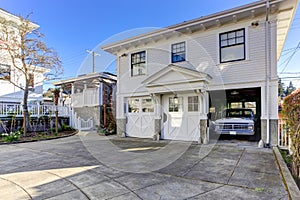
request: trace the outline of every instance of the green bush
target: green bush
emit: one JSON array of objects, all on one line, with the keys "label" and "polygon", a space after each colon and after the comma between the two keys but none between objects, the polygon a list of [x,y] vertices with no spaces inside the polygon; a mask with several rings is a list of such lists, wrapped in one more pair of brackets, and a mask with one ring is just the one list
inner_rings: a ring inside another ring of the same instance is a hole
[{"label": "green bush", "polygon": [[298,177],[300,177],[299,171],[300,165],[300,87],[299,89],[295,91],[284,99],[283,108],[283,113],[286,120],[289,131],[288,133],[291,141],[291,147],[293,163],[293,170],[294,174]]},{"label": "green bush", "polygon": [[11,134],[2,133],[2,141],[5,142],[9,142],[18,141],[20,137],[21,133],[20,131],[15,131],[17,132],[9,133]]}]

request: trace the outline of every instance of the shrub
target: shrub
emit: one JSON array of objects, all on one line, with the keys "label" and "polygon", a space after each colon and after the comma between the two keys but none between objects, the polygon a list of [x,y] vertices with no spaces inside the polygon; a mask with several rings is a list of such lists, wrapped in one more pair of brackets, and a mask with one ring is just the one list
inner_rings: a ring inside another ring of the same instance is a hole
[{"label": "shrub", "polygon": [[286,119],[289,130],[289,136],[291,140],[291,148],[293,159],[293,173],[298,177],[300,177],[299,171],[300,165],[300,87],[299,89],[295,91],[284,99],[283,108],[283,112],[284,116]]},{"label": "shrub", "polygon": [[5,133],[4,133],[0,136],[2,136],[2,141],[5,142],[9,142],[18,141],[20,137],[21,133],[20,131],[15,131],[17,132],[13,132],[9,134]]}]

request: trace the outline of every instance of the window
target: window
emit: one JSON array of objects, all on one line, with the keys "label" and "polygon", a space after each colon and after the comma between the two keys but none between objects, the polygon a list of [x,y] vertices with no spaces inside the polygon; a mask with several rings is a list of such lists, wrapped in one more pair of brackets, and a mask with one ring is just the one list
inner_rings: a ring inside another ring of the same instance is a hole
[{"label": "window", "polygon": [[186,52],[185,47],[185,42],[180,42],[182,43],[172,44],[172,63],[181,62],[181,61],[185,61],[185,57],[186,55],[185,50]]},{"label": "window", "polygon": [[139,113],[139,99],[137,98],[130,98],[128,101],[128,112],[131,113]]},{"label": "window", "polygon": [[154,104],[152,98],[148,97],[143,97],[145,98],[132,98],[128,99],[128,112],[131,113],[141,113],[139,112],[147,113],[154,112]]},{"label": "window", "polygon": [[182,97],[170,97],[169,100],[169,112],[182,112],[183,110],[183,101]]},{"label": "window", "polygon": [[237,30],[224,33],[219,34],[220,44],[220,63],[222,63],[234,61],[245,60],[245,29],[241,29]]},{"label": "window", "polygon": [[154,112],[154,107],[153,100],[150,98],[143,98],[142,101],[142,112]]},{"label": "window", "polygon": [[191,112],[196,112],[198,111],[199,103],[198,96],[190,96],[192,97],[188,97],[188,111]]},{"label": "window", "polygon": [[144,51],[136,53],[132,54],[131,55],[131,76],[145,75],[146,73],[146,52]]},{"label": "window", "polygon": [[2,64],[0,62],[0,80],[6,80],[10,81],[11,72],[10,65]]}]

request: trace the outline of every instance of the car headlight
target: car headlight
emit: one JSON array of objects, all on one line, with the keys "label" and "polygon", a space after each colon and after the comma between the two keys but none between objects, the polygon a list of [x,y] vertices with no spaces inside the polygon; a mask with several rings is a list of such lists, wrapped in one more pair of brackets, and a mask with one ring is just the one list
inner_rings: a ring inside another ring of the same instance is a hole
[{"label": "car headlight", "polygon": [[253,126],[251,124],[249,127],[248,125],[248,130],[253,130]]}]

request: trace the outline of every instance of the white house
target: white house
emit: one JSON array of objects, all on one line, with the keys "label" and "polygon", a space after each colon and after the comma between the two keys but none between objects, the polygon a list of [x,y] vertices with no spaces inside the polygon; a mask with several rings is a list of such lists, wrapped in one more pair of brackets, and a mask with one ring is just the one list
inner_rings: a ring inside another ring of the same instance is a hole
[{"label": "white house", "polygon": [[258,122],[256,126],[256,137],[263,140],[266,144],[277,145],[278,125],[277,86],[278,81],[277,70],[277,62],[280,56],[298,4],[298,0],[271,0],[267,1],[260,1],[185,22],[125,40],[106,45],[101,47],[106,51],[118,56],[117,111],[116,117],[118,128],[118,134],[135,137],[150,138],[159,133],[162,139],[182,140],[208,142],[207,117],[210,112],[213,119],[217,119],[224,108],[233,107],[250,108],[254,110]]},{"label": "white house", "polygon": [[[24,86],[25,82],[24,75],[10,63],[8,54],[6,50],[4,45],[1,45],[4,41],[0,39],[0,83],[1,87],[0,94],[0,102],[11,103],[20,103],[23,99],[23,92],[18,86]],[[29,101],[42,101],[43,85],[44,75],[47,71],[46,69],[38,67],[34,67],[32,70],[30,86],[29,97]],[[6,19],[12,28],[17,27],[21,22],[19,17],[12,14],[0,8],[0,19]],[[39,27],[36,23],[31,23],[32,29],[35,29]],[[14,84],[10,83],[13,82]],[[20,65],[21,67],[21,62]]]}]

